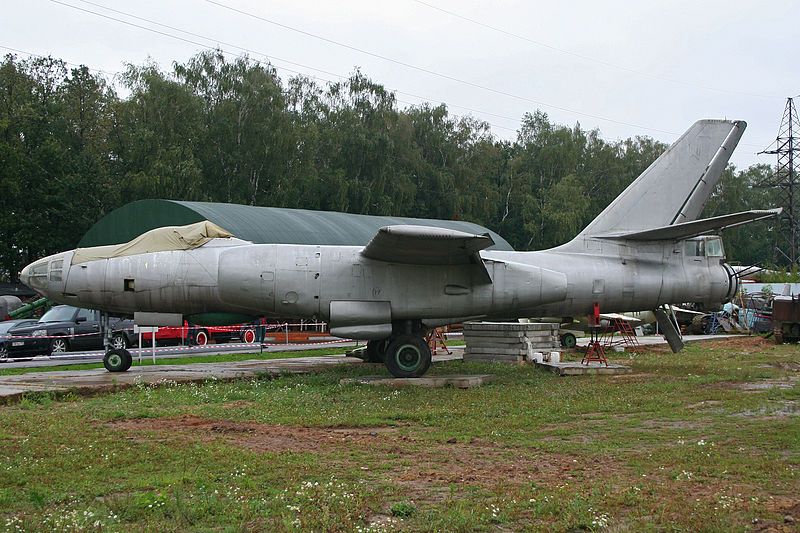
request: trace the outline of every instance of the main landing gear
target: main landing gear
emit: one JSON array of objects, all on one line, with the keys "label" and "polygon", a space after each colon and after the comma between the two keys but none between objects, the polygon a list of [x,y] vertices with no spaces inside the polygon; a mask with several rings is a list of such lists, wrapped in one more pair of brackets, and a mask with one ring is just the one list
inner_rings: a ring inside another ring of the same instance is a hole
[{"label": "main landing gear", "polygon": [[425,332],[420,322],[405,321],[395,325],[393,335],[387,339],[369,341],[367,345],[367,360],[371,362],[383,362],[393,376],[402,378],[419,377],[425,374],[430,367],[432,355],[430,348],[424,337]]}]

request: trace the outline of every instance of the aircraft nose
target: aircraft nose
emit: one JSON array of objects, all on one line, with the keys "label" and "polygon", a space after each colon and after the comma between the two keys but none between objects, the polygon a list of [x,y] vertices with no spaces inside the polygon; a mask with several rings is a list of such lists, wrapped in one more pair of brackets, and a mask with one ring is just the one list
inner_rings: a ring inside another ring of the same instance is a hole
[{"label": "aircraft nose", "polygon": [[19,278],[22,283],[31,288],[33,288],[31,285],[31,280],[33,276],[33,268],[43,261],[38,261],[25,266],[19,274]]},{"label": "aircraft nose", "polygon": [[43,296],[46,296],[45,292],[48,286],[47,279],[49,258],[45,258],[32,263],[23,268],[19,275],[20,281],[24,284]]}]

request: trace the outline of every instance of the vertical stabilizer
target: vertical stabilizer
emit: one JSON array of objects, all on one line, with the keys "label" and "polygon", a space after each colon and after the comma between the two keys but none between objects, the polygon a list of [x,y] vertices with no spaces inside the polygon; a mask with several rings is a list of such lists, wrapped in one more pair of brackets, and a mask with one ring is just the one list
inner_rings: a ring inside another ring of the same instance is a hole
[{"label": "vertical stabilizer", "polygon": [[693,125],[655,161],[596,218],[579,234],[578,239],[614,232],[633,232],[695,220],[702,210],[744,131],[746,123],[742,121],[700,120]]}]

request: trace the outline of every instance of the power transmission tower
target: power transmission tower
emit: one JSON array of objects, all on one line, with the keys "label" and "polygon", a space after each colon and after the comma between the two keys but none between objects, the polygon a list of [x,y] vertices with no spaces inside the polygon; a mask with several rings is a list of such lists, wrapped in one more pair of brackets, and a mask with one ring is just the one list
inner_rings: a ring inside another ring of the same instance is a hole
[{"label": "power transmission tower", "polygon": [[763,150],[761,154],[777,154],[777,164],[775,173],[761,183],[760,187],[774,188],[778,192],[779,207],[784,207],[779,219],[779,234],[776,239],[776,259],[782,262],[786,262],[790,268],[794,267],[800,259],[800,200],[800,186],[798,182],[800,166],[800,123],[792,98],[788,98],[776,142],[776,148],[772,150]]}]

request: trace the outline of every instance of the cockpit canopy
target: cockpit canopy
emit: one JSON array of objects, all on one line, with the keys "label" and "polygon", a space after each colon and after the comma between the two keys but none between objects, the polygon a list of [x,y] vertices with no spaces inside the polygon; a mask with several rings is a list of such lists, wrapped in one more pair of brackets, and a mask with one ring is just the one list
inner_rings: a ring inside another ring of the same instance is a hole
[{"label": "cockpit canopy", "polygon": [[725,255],[721,237],[714,235],[710,236],[702,236],[689,239],[685,241],[685,251],[687,256],[694,257],[724,258]]}]

